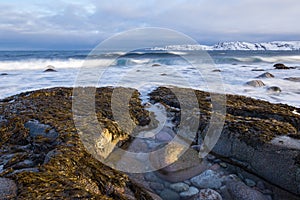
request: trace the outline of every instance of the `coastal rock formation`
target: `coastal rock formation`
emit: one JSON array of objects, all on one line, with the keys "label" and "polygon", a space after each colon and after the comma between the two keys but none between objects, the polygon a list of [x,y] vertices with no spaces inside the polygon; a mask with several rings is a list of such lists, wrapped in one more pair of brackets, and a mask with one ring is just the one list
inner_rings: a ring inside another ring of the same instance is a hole
[{"label": "coastal rock formation", "polygon": [[[17,199],[107,199],[152,199],[149,193],[143,188],[128,178],[126,174],[117,171],[103,164],[86,151],[74,125],[72,113],[72,88],[54,88],[24,93],[7,98],[0,101],[0,188],[0,199],[4,195],[17,196]],[[96,114],[99,121],[108,131],[113,137],[113,141],[116,138],[130,139],[128,133],[122,131],[113,120],[110,104],[110,100],[113,90],[112,88],[98,88],[95,95]],[[131,117],[136,124],[149,123],[148,112],[144,110],[140,100],[138,91],[134,91],[129,102]],[[124,88],[119,90],[127,94],[129,90]],[[122,140],[117,145],[122,146]]]},{"label": "coastal rock formation", "polygon": [[[297,108],[281,104],[273,104],[263,101],[241,96],[233,95],[227,95],[227,111],[225,123],[220,137],[217,143],[214,147],[211,153],[223,161],[236,167],[235,170],[242,170],[265,180],[269,183],[289,193],[293,194],[300,195],[300,180],[299,176],[300,166],[300,140],[300,116],[293,111],[299,111],[299,108]],[[210,104],[207,100],[210,95],[209,93],[200,91],[195,91],[199,104],[201,115],[198,133],[198,141],[200,146],[206,133],[209,122],[209,117],[211,114],[211,108]],[[180,108],[180,103],[170,88],[160,87],[150,94],[152,102],[161,102],[172,110],[172,107]],[[181,120],[180,113],[177,112],[175,121],[179,124]],[[181,93],[185,94],[187,89],[182,89]],[[176,94],[180,93],[181,89],[177,89]]]},{"label": "coastal rock formation", "polygon": [[[181,146],[176,144],[174,148],[166,148],[165,154],[172,155],[168,157],[162,154],[158,156],[149,155],[153,165],[171,164],[157,171],[143,174],[128,175],[113,169],[103,164],[88,152],[82,142],[74,123],[72,108],[72,100],[75,95],[72,88],[53,88],[24,93],[0,100],[0,181],[5,180],[4,184],[0,184],[0,195],[7,194],[20,199],[161,199],[221,199],[226,190],[230,198],[223,197],[224,200],[233,199],[267,199],[271,193],[274,200],[287,199],[299,199],[300,191],[300,150],[299,146],[300,128],[300,109],[282,104],[274,104],[246,97],[234,95],[227,95],[227,110],[224,128],[218,141],[210,155],[202,159],[198,158],[198,151],[207,132],[213,107],[209,93],[190,89],[177,88],[175,95],[170,88],[160,87],[150,93],[150,103],[160,103],[165,106],[167,113],[175,127],[162,129],[160,135],[152,138],[162,142],[170,140],[163,134],[176,135],[182,139],[191,141],[191,147],[180,158],[176,152],[181,152]],[[136,150],[147,148],[148,143],[140,140],[136,141],[128,133],[133,125],[117,118],[112,111],[111,100],[114,89],[118,90],[117,97],[130,95],[129,108],[130,118],[135,125],[149,125],[152,121],[151,114],[142,106],[138,91],[127,88],[116,88],[106,87],[95,90],[95,101],[96,116],[106,136],[119,148],[128,149],[128,143],[135,144]],[[199,104],[199,110],[190,109],[191,117],[187,119],[180,117],[183,113],[182,108],[188,101],[191,91],[195,93]],[[197,126],[198,130],[196,136],[179,133],[177,125],[185,121]],[[238,174],[241,179],[227,180],[229,171]],[[122,99],[118,98],[115,104],[122,103]],[[275,189],[270,192],[266,191],[270,186]],[[266,189],[261,180],[268,184]],[[177,97],[185,97],[179,102]],[[87,88],[88,93],[94,90]],[[97,141],[91,141],[92,146]],[[155,196],[154,191],[161,197]],[[249,173],[252,177],[244,175]]]}]

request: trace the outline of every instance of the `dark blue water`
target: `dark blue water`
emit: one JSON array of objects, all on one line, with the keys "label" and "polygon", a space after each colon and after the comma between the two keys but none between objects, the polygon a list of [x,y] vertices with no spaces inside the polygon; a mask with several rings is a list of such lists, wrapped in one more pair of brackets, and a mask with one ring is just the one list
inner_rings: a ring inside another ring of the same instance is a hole
[{"label": "dark blue water", "polygon": [[[153,59],[157,60],[157,62],[168,65],[169,64],[174,64],[172,60],[176,59],[180,59],[180,54],[176,54],[176,52],[154,51],[146,50],[142,51],[125,53],[126,52],[102,52],[91,55],[89,55],[90,51],[86,50],[75,50],[71,51],[0,51],[0,61],[11,61],[34,60],[65,60],[74,59],[83,60],[87,58],[92,59],[108,59],[117,57],[122,60],[123,59]],[[261,62],[268,63],[273,63],[273,58],[278,58],[283,57],[283,61],[290,62],[294,62],[296,56],[300,56],[300,51],[208,51],[208,53],[216,64],[228,64],[257,63]],[[182,53],[196,56],[200,53],[196,51],[186,51]]]}]

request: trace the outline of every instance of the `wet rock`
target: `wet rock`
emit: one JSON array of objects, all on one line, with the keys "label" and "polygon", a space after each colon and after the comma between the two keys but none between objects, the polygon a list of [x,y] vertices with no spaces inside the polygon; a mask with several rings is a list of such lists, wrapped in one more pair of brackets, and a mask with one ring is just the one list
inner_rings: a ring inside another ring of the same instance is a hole
[{"label": "wet rock", "polygon": [[164,200],[180,200],[180,198],[179,194],[169,189],[167,189],[163,190],[160,194],[160,197]]},{"label": "wet rock", "polygon": [[250,187],[254,187],[256,184],[256,182],[250,179],[245,178],[247,179],[243,180],[245,181],[246,185]]},{"label": "wet rock", "polygon": [[58,72],[54,69],[47,69],[42,72]]},{"label": "wet rock", "polygon": [[224,168],[227,168],[227,164],[223,162],[220,162],[219,165]]},{"label": "wet rock", "polygon": [[264,69],[256,68],[257,69],[253,69],[250,71],[266,71]]},{"label": "wet rock", "polygon": [[192,178],[191,180],[192,184],[199,188],[206,188],[217,189],[221,187],[222,185],[222,179],[219,174],[214,171],[210,170],[206,170],[206,171],[197,176]]},{"label": "wet rock", "polygon": [[222,200],[222,196],[216,191],[211,189],[202,189],[196,197],[197,198],[192,199],[195,200]]},{"label": "wet rock", "polygon": [[55,67],[51,65],[48,65],[46,70],[43,71],[46,72],[57,72],[55,69]]},{"label": "wet rock", "polygon": [[180,193],[180,192],[187,191],[189,189],[189,185],[185,183],[181,182],[177,183],[175,183],[170,185],[169,187],[173,190]]},{"label": "wet rock", "polygon": [[195,187],[188,187],[190,188],[186,191],[182,192],[178,195],[181,195],[179,196],[185,199],[188,198],[190,198],[198,194],[199,192],[199,190]]},{"label": "wet rock", "polygon": [[0,76],[7,76],[9,74],[7,73],[1,73]]},{"label": "wet rock", "polygon": [[53,158],[57,155],[60,155],[62,153],[60,152],[56,149],[50,151],[46,154],[43,164],[46,164]]},{"label": "wet rock", "polygon": [[6,200],[15,199],[15,198],[17,195],[17,186],[15,182],[14,181],[7,178],[0,178],[0,199]]},{"label": "wet rock", "polygon": [[240,199],[247,200],[268,200],[268,198],[258,191],[247,186],[242,182],[239,181],[229,180],[226,182],[226,186],[228,191],[230,195],[232,200],[242,200]]},{"label": "wet rock", "polygon": [[153,66],[151,67],[157,67],[162,65],[156,63],[151,65]]},{"label": "wet rock", "polygon": [[162,191],[164,189],[164,185],[162,183],[154,182],[150,182],[149,184],[150,188],[156,191]]},{"label": "wet rock", "polygon": [[296,82],[300,82],[300,77],[290,77],[288,78],[284,78],[284,80],[286,80]]},{"label": "wet rock", "polygon": [[202,172],[208,168],[206,161],[199,159],[198,152],[190,148],[188,148],[184,145],[174,142],[175,143],[169,143],[167,147],[163,149],[164,151],[158,155],[151,153],[150,158],[151,163],[154,168],[159,169],[156,173],[158,176],[170,182],[174,182],[174,183],[186,180]]},{"label": "wet rock", "polygon": [[268,72],[264,73],[256,77],[257,78],[272,78],[276,77],[272,74]]},{"label": "wet rock", "polygon": [[212,72],[221,72],[221,70],[219,69],[216,69],[212,70]]},{"label": "wet rock", "polygon": [[28,160],[28,159],[17,163],[16,164],[11,166],[13,169],[17,169],[30,168],[35,166],[35,164],[32,160]]},{"label": "wet rock", "polygon": [[24,126],[29,129],[29,133],[31,137],[35,138],[42,137],[50,139],[52,141],[54,141],[60,135],[57,132],[48,125],[42,124],[37,121],[37,120],[34,120],[26,122]]},{"label": "wet rock", "polygon": [[275,86],[270,86],[272,87],[268,87],[267,90],[269,92],[280,93],[281,91],[281,89],[279,87]]},{"label": "wet rock", "polygon": [[272,66],[276,69],[295,69],[295,67],[289,67],[281,63],[277,63]]},{"label": "wet rock", "polygon": [[174,131],[169,127],[163,127],[162,130],[158,131],[160,132],[156,134],[155,137],[158,140],[162,142],[170,142],[173,138],[175,135]]},{"label": "wet rock", "polygon": [[254,80],[246,82],[246,86],[247,85],[254,87],[262,87],[266,85],[260,80]]}]

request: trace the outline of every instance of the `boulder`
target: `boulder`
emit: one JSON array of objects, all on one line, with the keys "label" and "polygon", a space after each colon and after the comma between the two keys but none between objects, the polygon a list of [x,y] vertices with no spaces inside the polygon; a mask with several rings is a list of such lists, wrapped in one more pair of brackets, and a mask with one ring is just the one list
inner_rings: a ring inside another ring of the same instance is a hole
[{"label": "boulder", "polygon": [[[153,153],[150,154],[150,161],[154,169],[159,169],[156,171],[156,175],[170,182],[176,183],[177,182],[183,181],[192,177],[202,172],[208,168],[207,161],[203,160],[199,158],[198,152],[193,149],[189,148],[184,152],[185,147],[178,143],[169,144],[168,148],[164,148],[162,152],[158,155]],[[158,147],[161,148],[163,147]]]},{"label": "boulder", "polygon": [[268,87],[267,90],[269,92],[280,93],[281,91],[281,89],[279,87],[275,86],[270,86],[272,87]]},{"label": "boulder", "polygon": [[216,189],[220,188],[222,185],[222,179],[218,173],[214,171],[210,170],[206,170],[206,171],[197,176],[196,176],[191,179],[191,183],[195,186],[199,188],[201,188],[208,189],[206,188]]},{"label": "boulder", "polygon": [[55,69],[55,67],[51,65],[48,65],[44,71],[45,72],[57,72]]},{"label": "boulder", "polygon": [[247,85],[254,87],[262,87],[266,85],[260,80],[254,80],[246,82],[246,86]]}]

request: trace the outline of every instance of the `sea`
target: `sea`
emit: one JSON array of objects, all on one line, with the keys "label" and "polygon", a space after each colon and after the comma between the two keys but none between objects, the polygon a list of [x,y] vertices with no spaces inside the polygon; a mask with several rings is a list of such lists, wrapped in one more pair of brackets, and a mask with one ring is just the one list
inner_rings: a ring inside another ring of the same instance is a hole
[{"label": "sea", "polygon": [[[145,49],[129,52],[122,52],[121,50],[93,52],[89,50],[72,50],[64,51],[60,50],[42,51],[0,51],[0,99],[23,92],[52,87],[100,86],[120,86],[138,88],[144,96],[156,87],[161,86],[172,86],[187,87],[212,92],[242,95],[275,103],[281,103],[300,107],[300,82],[287,80],[292,77],[300,79],[300,51],[215,51],[169,51]],[[255,87],[245,84],[252,80],[261,80],[265,85],[261,87]],[[272,66],[277,63],[281,63],[294,68],[286,70],[278,70]],[[258,76],[267,72],[273,74],[275,78],[258,78]],[[269,90],[274,86],[279,87],[281,92]],[[43,72],[49,68],[54,69],[56,72]],[[210,86],[215,83],[214,87]]]}]

